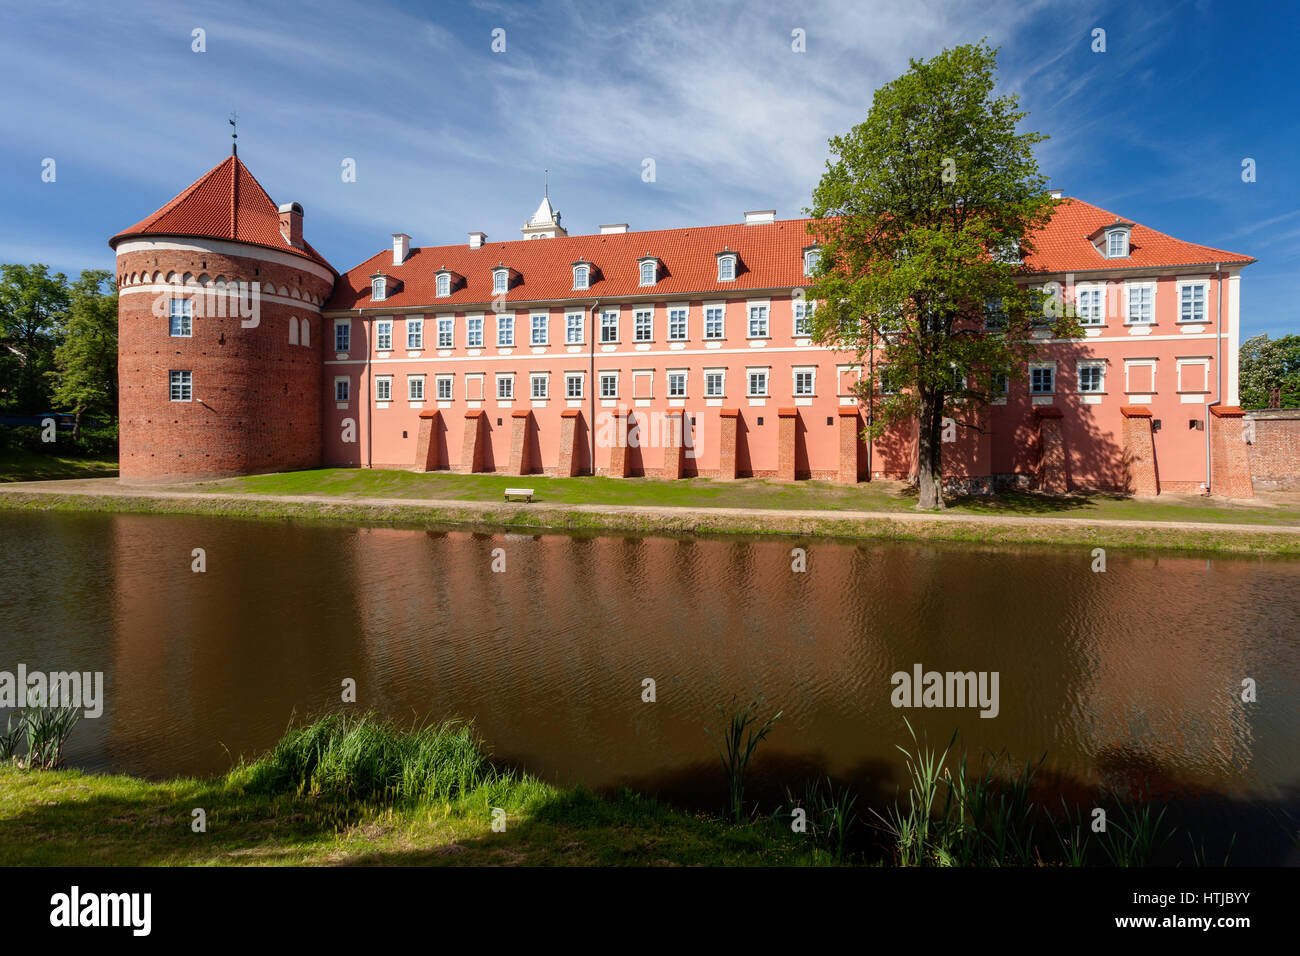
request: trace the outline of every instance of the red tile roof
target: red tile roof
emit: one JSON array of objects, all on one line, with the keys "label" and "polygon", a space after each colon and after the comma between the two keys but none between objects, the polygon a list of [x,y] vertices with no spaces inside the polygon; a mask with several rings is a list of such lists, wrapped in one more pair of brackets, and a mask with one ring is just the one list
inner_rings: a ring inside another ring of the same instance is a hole
[{"label": "red tile roof", "polygon": [[[753,290],[806,287],[810,281],[803,275],[802,250],[815,242],[806,229],[809,219],[797,219],[750,226],[738,224],[487,243],[477,250],[463,244],[412,249],[404,264],[394,265],[388,248],[340,276],[326,309],[427,307],[433,310],[483,305],[492,299],[492,270],[500,264],[515,270],[522,276],[507,294],[508,303],[559,300],[587,301],[617,297],[703,297],[742,294]],[[1141,225],[1132,228],[1130,259],[1106,260],[1087,237],[1120,217],[1074,198],[1059,203],[1048,226],[1034,238],[1038,249],[1027,261],[1033,271],[1048,273],[1115,268],[1155,268],[1218,262],[1246,264],[1253,258],[1178,240]],[[741,269],[733,282],[718,282],[715,254],[726,248],[739,253]],[[661,259],[660,280],[651,287],[640,286],[637,259],[649,254]],[[588,290],[572,289],[572,264],[581,257],[598,269]],[[444,268],[465,278],[449,297],[436,297],[435,275]],[[391,278],[388,297],[377,303],[370,299],[370,276],[382,272]]]},{"label": "red tile roof", "polygon": [[114,236],[108,244],[115,248],[118,242],[131,237],[158,235],[210,238],[238,241],[281,251],[317,262],[336,274],[336,270],[305,240],[301,249],[290,244],[281,233],[278,207],[241,161],[234,154],[208,172],[156,212]]}]

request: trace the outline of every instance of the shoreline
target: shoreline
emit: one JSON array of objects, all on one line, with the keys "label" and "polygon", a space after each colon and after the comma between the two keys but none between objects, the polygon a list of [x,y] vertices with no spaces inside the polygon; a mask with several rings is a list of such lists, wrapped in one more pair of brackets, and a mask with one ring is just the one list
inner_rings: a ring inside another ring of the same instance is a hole
[{"label": "shoreline", "polygon": [[991,516],[947,512],[935,513],[834,510],[750,509],[717,507],[687,508],[658,506],[561,504],[544,502],[517,504],[459,500],[172,491],[114,486],[62,490],[51,482],[0,484],[0,509],[129,514],[181,514],[220,517],[305,519],[402,526],[461,526],[477,530],[766,536],[991,544],[1079,545],[1176,551],[1288,556],[1300,556],[1300,526],[1055,517]]}]

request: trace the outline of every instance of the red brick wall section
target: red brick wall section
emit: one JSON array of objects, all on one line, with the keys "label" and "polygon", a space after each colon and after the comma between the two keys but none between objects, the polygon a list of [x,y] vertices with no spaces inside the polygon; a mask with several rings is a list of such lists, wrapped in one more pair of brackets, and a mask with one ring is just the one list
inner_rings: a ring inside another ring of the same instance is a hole
[{"label": "red brick wall section", "polygon": [[840,407],[838,417],[839,439],[839,460],[836,480],[843,483],[856,483],[859,479],[859,447],[861,443],[860,435],[862,424],[858,407]]},{"label": "red brick wall section", "polygon": [[1123,417],[1123,458],[1128,492],[1140,496],[1157,496],[1160,490],[1155,453],[1151,410],[1144,406],[1122,406],[1120,410]]},{"label": "red brick wall section", "polygon": [[474,473],[482,470],[483,464],[485,440],[484,432],[485,412],[481,409],[466,411],[461,455],[457,472],[462,473]]},{"label": "red brick wall section", "polygon": [[629,477],[629,460],[627,443],[628,437],[628,428],[627,413],[621,409],[613,412],[615,431],[615,442],[611,450],[610,457],[609,476],[624,478]]},{"label": "red brick wall section", "polygon": [[674,480],[682,478],[685,471],[685,458],[684,427],[689,427],[685,422],[685,413],[681,411],[669,411],[671,441],[663,449],[664,458],[661,478]]},{"label": "red brick wall section", "polygon": [[1068,494],[1069,485],[1065,444],[1061,429],[1062,411],[1054,407],[1039,407],[1035,409],[1038,427],[1038,445],[1039,457],[1036,482],[1039,492],[1055,495]]},{"label": "red brick wall section", "polygon": [[1252,412],[1246,412],[1247,429],[1253,433],[1249,453],[1252,482],[1255,488],[1300,488],[1300,409],[1287,409]]},{"label": "red brick wall section", "polygon": [[532,421],[532,410],[523,409],[512,412],[512,421],[511,444],[508,475],[525,475],[531,472],[530,452],[530,436]]},{"label": "red brick wall section", "polygon": [[415,463],[415,470],[425,472],[436,470],[439,462],[439,452],[438,441],[441,430],[440,412],[435,409],[423,409],[419,415],[419,427]]},{"label": "red brick wall section", "polygon": [[[169,275],[190,276],[195,286],[180,297],[203,299],[197,280],[258,283],[260,293],[312,295],[323,301],[329,297],[333,282],[301,269],[264,260],[251,245],[247,256],[220,255],[200,248],[138,250],[116,256],[118,283],[134,274],[149,274],[149,287],[133,292],[129,282],[119,295],[120,474],[124,482],[204,478],[313,467],[321,462],[323,346],[327,335],[318,309],[260,297],[257,327],[245,328],[233,297],[221,296],[221,314],[201,316],[205,306],[196,303],[191,337],[171,337],[166,306],[173,292],[164,286]],[[192,372],[192,402],[171,401],[168,388],[171,370]],[[308,324],[310,345],[290,344],[290,318]],[[202,240],[184,240],[193,247]]]},{"label": "red brick wall section", "polygon": [[560,438],[560,448],[557,475],[561,477],[572,477],[578,474],[577,466],[578,456],[575,446],[577,425],[582,412],[578,409],[566,409],[562,412]]},{"label": "red brick wall section", "polygon": [[1211,406],[1210,428],[1211,468],[1211,492],[1216,495],[1235,498],[1250,498],[1254,496],[1250,472],[1249,450],[1243,432],[1245,412],[1238,406]]},{"label": "red brick wall section", "polygon": [[796,434],[799,421],[798,408],[784,407],[778,409],[778,455],[777,480],[795,481],[796,444]]},{"label": "red brick wall section", "polygon": [[736,449],[738,434],[738,421],[740,413],[738,409],[725,409],[720,409],[720,434],[719,447],[720,459],[719,478],[729,480],[737,478],[736,461]]}]

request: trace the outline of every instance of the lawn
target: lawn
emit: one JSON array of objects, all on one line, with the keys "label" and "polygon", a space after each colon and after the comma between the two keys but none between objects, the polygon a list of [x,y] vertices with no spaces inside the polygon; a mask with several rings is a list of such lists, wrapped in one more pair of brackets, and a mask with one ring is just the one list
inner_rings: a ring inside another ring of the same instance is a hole
[{"label": "lawn", "polygon": [[118,462],[114,460],[105,460],[74,457],[64,457],[17,448],[0,449],[0,482],[31,481],[71,478],[89,478],[112,477],[118,474]]},{"label": "lawn", "polygon": [[[523,486],[535,489],[536,501],[559,504],[774,510],[910,512],[915,506],[915,492],[903,482],[885,480],[848,486],[824,481],[779,482],[760,479],[721,481],[701,478],[676,480],[587,477],[560,479],[536,475],[522,477],[487,474],[418,473],[392,470],[325,468],[186,485],[184,490],[271,495],[335,496],[342,499],[379,498],[499,502],[506,487]],[[949,510],[954,514],[1048,518],[1058,517],[1130,520],[1149,522],[1181,521],[1253,524],[1300,525],[1300,494],[1280,494],[1246,503],[1192,495],[1166,495],[1156,499],[1133,498],[1117,495],[1076,495],[1060,498],[1017,492],[988,497],[972,496],[949,499]]]}]

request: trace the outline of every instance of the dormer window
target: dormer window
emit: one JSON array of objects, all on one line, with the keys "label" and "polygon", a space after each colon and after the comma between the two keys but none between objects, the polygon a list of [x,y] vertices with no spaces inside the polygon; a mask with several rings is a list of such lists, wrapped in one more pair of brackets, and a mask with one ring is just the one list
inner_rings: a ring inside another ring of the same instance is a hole
[{"label": "dormer window", "polygon": [[509,269],[500,268],[493,271],[493,293],[498,294],[507,293],[509,285]]},{"label": "dormer window", "polygon": [[812,276],[815,270],[820,252],[820,247],[809,247],[804,250],[803,255],[803,274],[806,276]]},{"label": "dormer window", "polygon": [[1107,258],[1127,258],[1129,254],[1129,229],[1121,227],[1113,229],[1107,231],[1105,239],[1105,253]]},{"label": "dormer window", "polygon": [[644,286],[654,285],[657,282],[659,270],[659,259],[648,255],[638,260],[639,268],[639,285]]},{"label": "dormer window", "polygon": [[573,288],[576,290],[582,290],[590,288],[590,264],[581,260],[573,265]]},{"label": "dormer window", "polygon": [[451,285],[451,279],[450,274],[443,272],[436,275],[436,297],[446,297],[450,295]]},{"label": "dormer window", "polygon": [[1001,243],[994,250],[993,257],[995,261],[1010,264],[1018,264],[1023,262],[1019,240],[1012,239]]},{"label": "dormer window", "polygon": [[373,301],[383,301],[386,297],[386,277],[382,276],[374,276],[372,280],[371,297]]},{"label": "dormer window", "polygon": [[728,250],[724,250],[724,252],[717,254],[718,274],[718,281],[734,281],[737,273],[737,254]]}]

